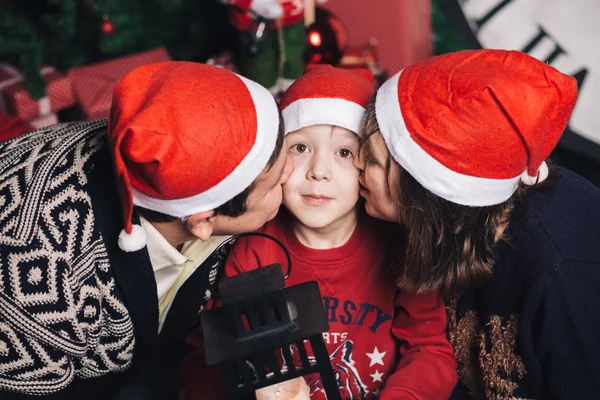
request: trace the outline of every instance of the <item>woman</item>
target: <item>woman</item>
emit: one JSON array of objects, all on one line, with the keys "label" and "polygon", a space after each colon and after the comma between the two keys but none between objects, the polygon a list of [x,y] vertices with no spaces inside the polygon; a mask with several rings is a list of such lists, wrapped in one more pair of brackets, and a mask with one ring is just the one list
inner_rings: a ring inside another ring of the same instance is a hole
[{"label": "woman", "polygon": [[357,161],[367,212],[374,217],[405,224],[409,240],[402,254],[405,268],[397,273],[400,287],[418,291],[440,290],[448,296],[449,332],[456,352],[461,380],[451,398],[537,398],[582,399],[597,398],[600,392],[600,308],[595,293],[600,284],[600,191],[584,179],[545,161],[566,127],[577,98],[576,80],[525,54],[511,51],[464,51],[437,57],[409,67],[394,76],[379,89],[365,116],[365,139]]}]

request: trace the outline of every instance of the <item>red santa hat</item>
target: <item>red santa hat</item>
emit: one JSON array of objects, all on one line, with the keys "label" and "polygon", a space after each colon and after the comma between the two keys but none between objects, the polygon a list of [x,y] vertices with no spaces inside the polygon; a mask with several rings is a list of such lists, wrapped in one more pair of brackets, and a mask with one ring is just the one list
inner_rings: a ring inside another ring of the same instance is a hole
[{"label": "red santa hat", "polygon": [[488,206],[502,203],[512,196],[520,180],[529,185],[544,180],[548,174],[548,167],[544,161],[553,150],[567,125],[577,98],[577,80],[561,73],[556,69],[521,52],[497,50],[478,50],[457,52],[432,58],[407,68],[392,77],[378,91],[376,102],[376,114],[380,131],[393,158],[425,188],[448,201],[467,206]]},{"label": "red santa hat", "polygon": [[141,226],[132,226],[133,205],[181,218],[216,208],[234,197],[248,187],[264,169],[274,149],[279,129],[279,120],[276,102],[267,90],[258,84],[222,68],[190,62],[166,62],[139,67],[123,78],[115,89],[109,125],[108,139],[113,155],[122,207],[125,227],[119,238],[119,246],[125,251],[137,251],[145,246],[145,234]]},{"label": "red santa hat", "polygon": [[371,72],[366,69],[346,69],[336,68],[330,65],[309,65],[304,75],[297,79],[288,89],[283,96],[280,103],[285,123],[285,134],[289,133],[305,127],[320,124],[332,125],[342,127],[358,134],[366,105],[374,92],[373,77]]}]

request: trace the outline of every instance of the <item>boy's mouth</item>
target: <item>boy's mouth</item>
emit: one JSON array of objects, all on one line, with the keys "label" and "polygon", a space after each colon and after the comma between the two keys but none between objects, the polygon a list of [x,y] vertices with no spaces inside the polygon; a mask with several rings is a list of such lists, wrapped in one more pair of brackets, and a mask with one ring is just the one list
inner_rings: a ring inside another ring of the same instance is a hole
[{"label": "boy's mouth", "polygon": [[305,201],[309,204],[314,205],[322,205],[327,203],[332,200],[332,199],[326,196],[320,195],[311,194],[307,195],[302,196]]}]

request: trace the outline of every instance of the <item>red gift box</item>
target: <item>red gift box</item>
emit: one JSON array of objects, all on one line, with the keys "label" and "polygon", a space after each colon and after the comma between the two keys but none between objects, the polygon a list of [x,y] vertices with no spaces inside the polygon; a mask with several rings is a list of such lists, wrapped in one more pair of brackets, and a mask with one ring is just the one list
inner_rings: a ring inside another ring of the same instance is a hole
[{"label": "red gift box", "polygon": [[157,49],[86,66],[71,68],[68,74],[72,82],[76,97],[88,119],[105,118],[109,116],[114,88],[121,79],[131,71],[136,68],[143,65],[172,60],[164,47]]},{"label": "red gift box", "polygon": [[0,113],[0,142],[11,139],[22,134],[30,131],[33,129],[28,123],[17,118],[6,114]]},{"label": "red gift box", "polygon": [[211,65],[218,66],[216,67],[224,68],[238,74],[240,73],[238,66],[234,62],[233,58],[233,54],[229,51],[225,51],[217,55],[212,57],[207,60],[205,64]]},{"label": "red gift box", "polygon": [[23,76],[14,68],[6,64],[0,64],[0,111],[26,121],[45,116],[70,106],[74,104],[74,95],[69,78],[51,67],[47,66],[42,67],[40,72],[46,84],[46,96],[41,99],[33,99],[23,86]]}]

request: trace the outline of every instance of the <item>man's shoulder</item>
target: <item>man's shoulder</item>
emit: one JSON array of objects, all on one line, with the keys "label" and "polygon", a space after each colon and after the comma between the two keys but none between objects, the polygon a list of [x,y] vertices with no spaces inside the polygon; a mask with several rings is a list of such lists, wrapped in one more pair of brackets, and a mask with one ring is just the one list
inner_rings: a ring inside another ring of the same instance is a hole
[{"label": "man's shoulder", "polygon": [[4,155],[8,152],[13,152],[27,148],[33,148],[46,145],[55,141],[67,140],[71,138],[75,141],[84,141],[95,136],[106,136],[109,122],[105,119],[97,119],[95,120],[65,123],[53,125],[39,129],[20,135],[14,138],[0,143],[0,155]]},{"label": "man's shoulder", "polygon": [[27,186],[30,182],[38,181],[41,176],[47,179],[53,173],[64,174],[64,170],[68,170],[72,164],[78,166],[85,164],[102,146],[106,142],[107,123],[106,119],[60,124],[33,131],[4,142],[0,142],[0,185],[16,175],[23,174],[23,178],[20,182],[20,187]]},{"label": "man's shoulder", "polygon": [[[52,220],[67,218],[66,214],[78,212],[80,216],[86,213],[86,209],[91,209],[91,201],[86,191],[90,172],[96,160],[96,155],[105,143],[106,133],[106,120],[97,120],[70,124],[61,124],[32,132],[0,144],[0,191],[3,195],[3,210],[0,214],[0,226],[4,227],[0,236],[2,243],[8,243],[27,245],[44,223],[48,224],[50,238],[56,239],[58,247],[63,240],[58,238],[65,229],[59,229]],[[71,221],[76,216],[70,215]]]},{"label": "man's shoulder", "polygon": [[[64,124],[33,132],[0,145],[0,231],[0,274],[7,283],[0,292],[0,308],[11,309],[9,346],[23,343],[22,351],[8,350],[30,361],[22,365],[9,358],[0,361],[0,367],[6,379],[0,382],[0,391],[12,384],[13,389],[36,394],[46,394],[66,388],[76,373],[90,378],[124,370],[130,366],[134,341],[133,326],[113,275],[106,245],[96,222],[101,219],[105,224],[108,218],[96,219],[92,202],[91,188],[106,190],[106,185],[91,182],[94,172],[100,170],[98,154],[105,151],[106,121],[101,120],[74,124]],[[62,361],[60,366],[54,362],[59,356]]]}]

